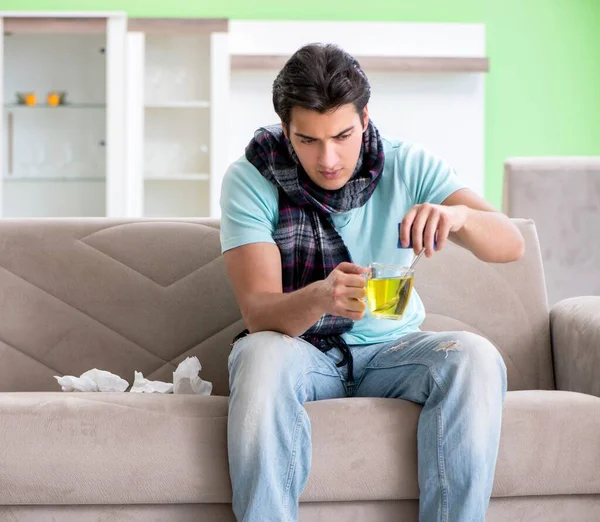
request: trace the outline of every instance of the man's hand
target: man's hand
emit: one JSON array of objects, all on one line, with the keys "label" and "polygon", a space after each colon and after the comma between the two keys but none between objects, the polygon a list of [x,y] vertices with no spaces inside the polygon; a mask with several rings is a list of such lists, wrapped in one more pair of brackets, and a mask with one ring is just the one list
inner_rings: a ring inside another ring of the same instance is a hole
[{"label": "man's hand", "polygon": [[317,281],[299,290],[284,294],[282,290],[281,256],[277,246],[271,243],[255,243],[242,246],[226,251],[223,256],[226,268],[242,313],[246,326],[251,333],[262,331],[277,331],[293,337],[303,334],[326,313],[334,314],[356,320],[360,319],[364,314],[366,306],[364,302],[366,280],[363,275],[370,270],[350,263],[342,263],[324,280]]},{"label": "man's hand", "polygon": [[524,239],[516,225],[505,215],[497,211],[485,200],[469,189],[460,189],[451,194],[439,205],[427,203],[415,205],[402,220],[400,235],[401,244],[405,247],[409,247],[409,239],[412,239],[414,251],[417,255],[423,247],[428,258],[434,253],[434,237],[437,243],[436,251],[441,250],[448,239],[461,246],[468,249],[479,259],[486,262],[500,263],[516,261],[522,257],[524,252]]},{"label": "man's hand", "polygon": [[[468,208],[464,205],[448,206],[426,203],[413,206],[402,220],[400,235],[401,244],[405,249],[409,246],[411,238],[415,254],[419,254],[425,247],[425,257],[431,257],[435,251],[441,250],[445,245],[450,233],[458,232],[464,225],[466,221]],[[434,249],[434,239],[438,245]]]},{"label": "man's hand", "polygon": [[366,305],[364,299],[366,295],[366,279],[363,275],[369,272],[369,269],[347,262],[343,262],[336,267],[329,275],[326,279],[320,282],[318,293],[325,313],[348,318],[356,321],[362,319],[365,313]]}]

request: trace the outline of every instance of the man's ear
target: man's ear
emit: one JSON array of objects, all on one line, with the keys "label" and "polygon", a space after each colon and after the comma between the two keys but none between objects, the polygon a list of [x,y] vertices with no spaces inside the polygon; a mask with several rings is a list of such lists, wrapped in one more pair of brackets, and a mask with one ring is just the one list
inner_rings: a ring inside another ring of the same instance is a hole
[{"label": "man's ear", "polygon": [[285,138],[289,140],[288,130],[286,125],[282,120],[281,122],[282,128]]},{"label": "man's ear", "polygon": [[369,114],[368,105],[366,105],[363,110],[363,132],[365,132],[368,126],[369,120]]}]

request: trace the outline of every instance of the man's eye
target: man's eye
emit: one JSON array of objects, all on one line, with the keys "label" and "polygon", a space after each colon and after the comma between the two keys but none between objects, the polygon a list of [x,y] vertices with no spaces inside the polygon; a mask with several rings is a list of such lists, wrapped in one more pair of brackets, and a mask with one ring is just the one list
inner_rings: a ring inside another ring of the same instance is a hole
[{"label": "man's eye", "polygon": [[314,143],[315,140],[313,139],[301,139],[301,143],[305,144],[309,144]]},{"label": "man's eye", "polygon": [[345,134],[338,137],[339,140],[344,140],[348,139],[351,135],[350,133],[346,134]]}]

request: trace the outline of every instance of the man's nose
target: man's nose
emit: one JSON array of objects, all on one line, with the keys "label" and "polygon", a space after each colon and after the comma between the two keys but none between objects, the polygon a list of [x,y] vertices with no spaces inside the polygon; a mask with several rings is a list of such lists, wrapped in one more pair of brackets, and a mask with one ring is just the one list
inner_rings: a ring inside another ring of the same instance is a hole
[{"label": "man's nose", "polygon": [[323,170],[331,170],[335,169],[338,163],[338,156],[334,144],[326,143],[322,146],[319,162]]}]

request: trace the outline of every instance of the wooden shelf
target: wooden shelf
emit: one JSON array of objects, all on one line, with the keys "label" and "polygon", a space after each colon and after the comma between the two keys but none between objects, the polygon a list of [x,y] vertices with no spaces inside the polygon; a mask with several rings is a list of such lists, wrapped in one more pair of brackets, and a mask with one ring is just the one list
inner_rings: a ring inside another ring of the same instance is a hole
[{"label": "wooden shelf", "polygon": [[[10,34],[54,34],[58,33],[75,34],[96,34],[106,32],[106,18],[114,13],[106,13],[104,17],[100,16],[94,16],[86,17],[80,14],[76,16],[8,16],[4,18],[4,32]],[[214,32],[228,32],[228,19],[195,19],[173,18],[128,18],[128,30],[153,34],[208,34]]]},{"label": "wooden shelf", "polygon": [[[449,57],[414,57],[356,56],[364,71],[435,72],[480,72],[484,73],[489,71],[489,58]],[[257,69],[267,70],[272,69],[282,69],[289,56],[277,55],[248,55],[238,54],[231,56],[231,66],[232,70]]]},{"label": "wooden shelf", "polygon": [[107,27],[106,18],[92,17],[36,17],[8,17],[4,18],[4,30],[5,34],[98,34],[105,33]]},{"label": "wooden shelf", "polygon": [[128,31],[143,32],[150,34],[169,34],[169,35],[186,33],[199,34],[203,33],[207,34],[213,32],[228,32],[228,19],[222,19],[161,18],[128,18]]}]

